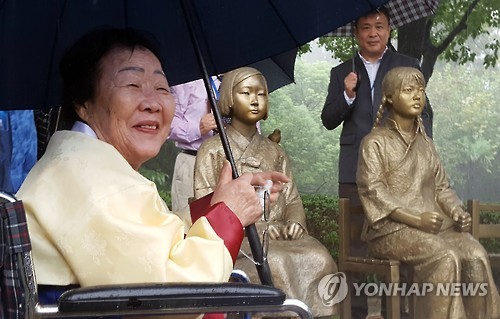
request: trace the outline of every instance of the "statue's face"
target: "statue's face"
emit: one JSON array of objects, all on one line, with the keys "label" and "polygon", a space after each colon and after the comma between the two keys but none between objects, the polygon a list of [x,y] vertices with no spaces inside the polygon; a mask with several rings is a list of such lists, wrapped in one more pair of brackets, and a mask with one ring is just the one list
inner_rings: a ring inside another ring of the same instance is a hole
[{"label": "statue's face", "polygon": [[238,83],[233,89],[233,99],[232,122],[240,122],[244,124],[254,126],[260,120],[266,118],[268,111],[268,90],[262,75],[254,75]]},{"label": "statue's face", "polygon": [[404,118],[415,118],[422,113],[424,107],[425,101],[425,89],[423,85],[419,83],[415,80],[412,80],[407,83],[403,83],[399,91],[396,91],[392,99],[392,103],[393,113],[398,116]]}]

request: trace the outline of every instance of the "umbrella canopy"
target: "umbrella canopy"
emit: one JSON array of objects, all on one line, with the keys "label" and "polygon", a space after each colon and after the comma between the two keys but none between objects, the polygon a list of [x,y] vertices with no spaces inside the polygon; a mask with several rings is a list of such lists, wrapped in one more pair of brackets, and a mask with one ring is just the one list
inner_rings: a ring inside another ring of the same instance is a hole
[{"label": "umbrella canopy", "polygon": [[91,29],[101,26],[130,27],[151,32],[159,41],[162,48],[162,62],[170,83],[174,85],[202,78],[203,74],[197,62],[196,51],[186,20],[187,12],[192,16],[194,33],[199,40],[199,50],[203,56],[208,75],[219,74],[282,53],[306,43],[330,31],[383,4],[388,0],[359,0],[352,2],[340,0],[252,0],[251,6],[247,0],[169,0],[144,1],[140,0],[81,0],[77,1],[57,0],[46,1],[32,0],[2,0],[0,4],[0,95],[0,107],[12,109],[46,108],[60,105],[60,80],[58,74],[58,63],[65,49],[78,38]]},{"label": "umbrella canopy", "polygon": [[298,47],[285,52],[251,64],[249,66],[261,71],[265,78],[267,83],[269,92],[275,91],[281,87],[294,82],[294,72],[295,62],[298,50]]},{"label": "umbrella canopy", "polygon": [[296,58],[298,51],[298,47],[285,52],[268,58],[245,66],[256,68],[261,72],[266,79],[269,92],[272,92],[284,86],[294,82],[294,71]]},{"label": "umbrella canopy", "polygon": [[[232,163],[234,177],[238,176],[221,119],[209,81],[209,75],[216,75],[288,51],[327,33],[386,3],[388,0],[251,0],[77,0],[53,0],[49,1],[31,0],[3,0],[0,5],[0,106],[14,109],[51,107],[60,105],[60,80],[58,74],[58,62],[68,46],[88,31],[100,26],[127,27],[148,31],[160,42],[160,59],[170,84],[175,85],[203,77],[227,159]],[[245,229],[262,283],[272,285],[269,267],[263,256],[258,234],[254,225],[250,225]]]},{"label": "umbrella canopy", "polygon": [[[440,0],[389,0],[385,6],[388,10],[390,15],[390,24],[392,29],[395,29],[412,22],[435,14]],[[330,36],[353,36],[352,23],[349,23],[327,34]]]}]

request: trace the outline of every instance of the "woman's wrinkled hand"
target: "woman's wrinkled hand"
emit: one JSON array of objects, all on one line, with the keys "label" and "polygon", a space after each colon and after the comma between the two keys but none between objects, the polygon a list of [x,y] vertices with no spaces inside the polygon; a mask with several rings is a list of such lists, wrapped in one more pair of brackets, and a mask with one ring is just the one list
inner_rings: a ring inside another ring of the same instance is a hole
[{"label": "woman's wrinkled hand", "polygon": [[270,195],[271,202],[275,201],[283,188],[283,184],[290,181],[286,175],[276,172],[246,173],[235,179],[232,178],[232,171],[229,162],[225,159],[219,178],[218,182],[212,197],[211,204],[215,204],[219,202],[224,202],[234,213],[239,219],[241,223],[244,227],[254,223],[259,220],[262,214],[262,208],[259,199],[256,195],[254,186],[262,186],[266,184],[266,180],[271,180],[273,183]]}]

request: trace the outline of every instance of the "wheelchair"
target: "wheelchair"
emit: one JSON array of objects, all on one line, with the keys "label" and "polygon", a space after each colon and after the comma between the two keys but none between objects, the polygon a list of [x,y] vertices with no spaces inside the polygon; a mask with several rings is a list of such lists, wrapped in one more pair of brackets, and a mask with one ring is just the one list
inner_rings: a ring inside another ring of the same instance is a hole
[{"label": "wheelchair", "polygon": [[248,283],[243,274],[236,272],[238,282],[216,283],[143,283],[120,285],[104,285],[71,289],[64,292],[58,300],[57,304],[43,305],[38,301],[37,284],[31,253],[31,245],[23,203],[12,195],[4,192],[0,192],[0,232],[1,236],[0,249],[0,289],[1,294],[0,305],[0,318],[51,318],[131,316],[208,314],[213,313],[243,313],[247,314],[264,313],[279,313],[289,317],[297,316],[303,319],[313,319],[312,313],[302,301],[287,298],[281,290],[273,287]]}]

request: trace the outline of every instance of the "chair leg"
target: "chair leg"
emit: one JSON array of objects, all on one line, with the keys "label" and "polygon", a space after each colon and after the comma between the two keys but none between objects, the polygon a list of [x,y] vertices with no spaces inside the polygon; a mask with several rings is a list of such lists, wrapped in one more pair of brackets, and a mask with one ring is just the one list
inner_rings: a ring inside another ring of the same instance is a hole
[{"label": "chair leg", "polygon": [[[414,294],[413,294],[407,298],[409,298],[409,313],[408,311],[409,317],[411,319],[416,319],[416,301],[417,296]],[[411,283],[415,282],[414,281],[414,271],[413,267],[409,266],[408,269],[408,278]]]},{"label": "chair leg", "polygon": [[[386,298],[386,308],[387,319],[400,319],[401,295],[393,295],[395,296],[387,295]],[[391,268],[385,279],[386,279],[386,282],[393,283],[399,283],[400,281],[399,266],[391,266]]]},{"label": "chair leg", "polygon": [[409,296],[409,309],[408,316],[409,314],[409,319],[416,319],[416,300],[417,296],[413,295],[411,296]]},{"label": "chair leg", "polygon": [[386,296],[387,312],[387,319],[400,319],[400,298],[402,297],[395,295],[397,296]]},{"label": "chair leg", "polygon": [[352,311],[351,293],[352,281],[350,273],[344,272],[346,275],[346,280],[348,287],[348,289],[346,297],[340,304],[340,309],[341,319],[351,319],[352,315],[351,311]]}]

